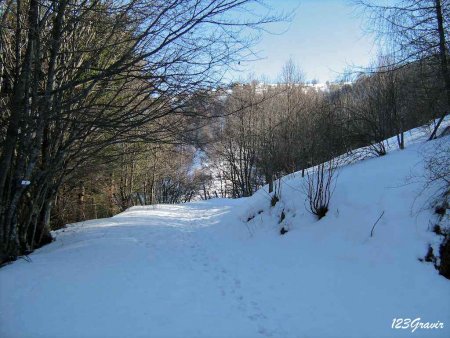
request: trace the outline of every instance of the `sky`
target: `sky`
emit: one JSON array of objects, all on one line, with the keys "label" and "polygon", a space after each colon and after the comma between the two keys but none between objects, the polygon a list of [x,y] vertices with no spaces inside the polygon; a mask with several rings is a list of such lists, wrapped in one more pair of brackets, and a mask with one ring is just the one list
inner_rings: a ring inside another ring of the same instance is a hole
[{"label": "sky", "polygon": [[266,0],[267,4],[277,11],[283,11],[289,14],[295,10],[295,15],[290,23],[277,23],[269,27],[270,31],[280,34],[270,34],[264,33],[260,41],[255,47],[261,59],[244,65],[246,70],[237,76],[241,78],[249,75],[271,81],[277,80],[284,64],[291,58],[305,74],[305,80],[315,79],[320,82],[333,81],[340,77],[344,70],[350,66],[366,66],[375,58],[377,50],[374,40],[364,29],[364,22],[355,9],[348,0]]}]

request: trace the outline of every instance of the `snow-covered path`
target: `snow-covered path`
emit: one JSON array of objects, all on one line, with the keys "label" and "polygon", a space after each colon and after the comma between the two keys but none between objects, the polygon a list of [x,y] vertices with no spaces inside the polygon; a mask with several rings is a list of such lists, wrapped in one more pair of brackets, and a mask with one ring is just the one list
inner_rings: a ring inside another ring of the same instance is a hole
[{"label": "snow-covered path", "polygon": [[[0,337],[231,337],[239,335],[270,336],[270,330],[264,325],[268,318],[261,310],[256,300],[251,298],[241,290],[242,283],[232,266],[225,266],[219,259],[221,253],[212,249],[218,240],[217,227],[226,228],[228,223],[238,221],[227,217],[230,210],[238,207],[237,201],[225,200],[172,206],[162,205],[156,207],[136,208],[110,219],[90,221],[77,224],[57,233],[57,240],[31,257],[32,263],[20,261],[1,270]],[[211,235],[210,227],[215,227],[216,238]]]},{"label": "snow-covered path", "polygon": [[[0,270],[0,337],[68,337],[172,337],[179,338],[250,337],[298,338],[317,337],[450,337],[450,282],[436,273],[432,265],[419,262],[418,258],[426,252],[426,238],[433,238],[422,219],[408,215],[407,207],[390,209],[377,228],[375,237],[369,239],[371,223],[366,219],[377,216],[372,209],[381,196],[389,196],[386,206],[403,199],[406,206],[415,186],[394,188],[396,177],[388,179],[363,200],[369,207],[351,205],[363,185],[355,184],[355,180],[368,181],[363,175],[371,175],[369,168],[382,170],[387,161],[404,161],[415,154],[408,150],[379,160],[364,162],[366,170],[353,166],[339,176],[341,184],[335,193],[337,202],[327,217],[318,222],[304,211],[290,209],[288,202],[303,201],[285,189],[286,200],[272,209],[263,192],[247,199],[231,200],[221,199],[177,205],[159,205],[155,207],[136,207],[112,218],[78,223],[56,232],[56,241],[30,255],[31,262],[20,260]],[[421,322],[444,322],[444,328],[431,330],[391,329],[393,318],[420,318]],[[287,222],[295,223],[288,235],[279,236],[278,215],[283,204],[287,214]],[[243,223],[249,211],[256,215],[252,221]]]}]

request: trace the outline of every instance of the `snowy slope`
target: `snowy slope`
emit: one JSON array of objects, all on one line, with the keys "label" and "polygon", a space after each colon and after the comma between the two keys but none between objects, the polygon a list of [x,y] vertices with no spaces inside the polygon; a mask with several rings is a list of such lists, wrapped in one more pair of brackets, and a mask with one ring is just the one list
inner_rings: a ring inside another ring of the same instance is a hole
[{"label": "snowy slope", "polygon": [[[135,207],[112,218],[78,223],[55,233],[56,241],[32,254],[30,262],[20,260],[0,270],[0,337],[281,337],[450,337],[450,281],[439,275],[432,265],[417,260],[425,255],[428,244],[436,242],[438,237],[428,229],[435,216],[426,206],[431,192],[422,192],[423,154],[442,142],[450,142],[448,137],[424,144],[425,135],[418,130],[408,134],[406,150],[392,151],[384,157],[367,159],[341,168],[328,215],[318,222],[305,208],[301,177],[297,174],[283,179],[281,202],[271,209],[268,195],[263,189],[250,198],[235,200],[220,199],[177,205],[159,205],[155,207]],[[421,322],[444,322],[444,329],[391,329],[393,318],[419,318]],[[384,210],[383,215],[370,238],[371,227]],[[279,236],[279,230],[282,225],[289,228],[287,235]],[[279,224],[282,209],[287,217]]]}]

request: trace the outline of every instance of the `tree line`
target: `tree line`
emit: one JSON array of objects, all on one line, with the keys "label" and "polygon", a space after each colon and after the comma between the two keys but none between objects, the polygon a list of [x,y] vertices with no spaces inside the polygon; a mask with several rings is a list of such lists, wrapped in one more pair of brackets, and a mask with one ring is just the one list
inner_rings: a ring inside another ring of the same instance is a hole
[{"label": "tree line", "polygon": [[[238,13],[259,5],[259,1],[243,0],[173,0],[155,1],[143,0],[121,1],[86,0],[7,0],[0,3],[0,152],[0,262],[10,260],[51,240],[50,223],[52,208],[63,196],[57,193],[74,178],[83,176],[84,172],[106,167],[110,163],[123,160],[133,151],[133,145],[138,143],[169,144],[181,143],[190,126],[189,120],[195,117],[189,103],[193,93],[216,85],[225,69],[248,57],[253,38],[264,24],[272,22],[275,17],[262,15],[239,18]],[[128,181],[124,179],[124,191],[129,190]],[[117,194],[123,199],[123,191]]]}]

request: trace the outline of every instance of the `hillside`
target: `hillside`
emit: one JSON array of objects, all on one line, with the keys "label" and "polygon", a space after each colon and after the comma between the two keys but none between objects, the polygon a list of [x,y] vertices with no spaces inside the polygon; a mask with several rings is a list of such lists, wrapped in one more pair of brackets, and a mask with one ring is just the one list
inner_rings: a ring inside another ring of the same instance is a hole
[{"label": "hillside", "polygon": [[[433,190],[423,190],[424,178],[423,156],[441,143],[450,141],[448,136],[424,143],[427,134],[418,128],[406,134],[406,150],[392,150],[386,156],[350,161],[339,169],[335,189],[327,215],[319,221],[305,207],[305,194],[300,173],[282,179],[280,202],[271,208],[269,195],[264,188],[251,197],[234,200],[219,199],[175,205],[135,207],[111,218],[73,224],[54,233],[56,240],[25,258],[0,269],[0,337],[281,337],[450,337],[450,281],[441,276],[430,263],[421,262],[430,244],[436,247],[440,238],[429,229],[436,217],[430,204]],[[413,334],[413,328],[395,329],[391,327],[395,318],[420,318],[421,323],[444,323],[443,328],[429,329],[418,327]],[[289,231],[283,237],[279,233],[281,226]]]}]

